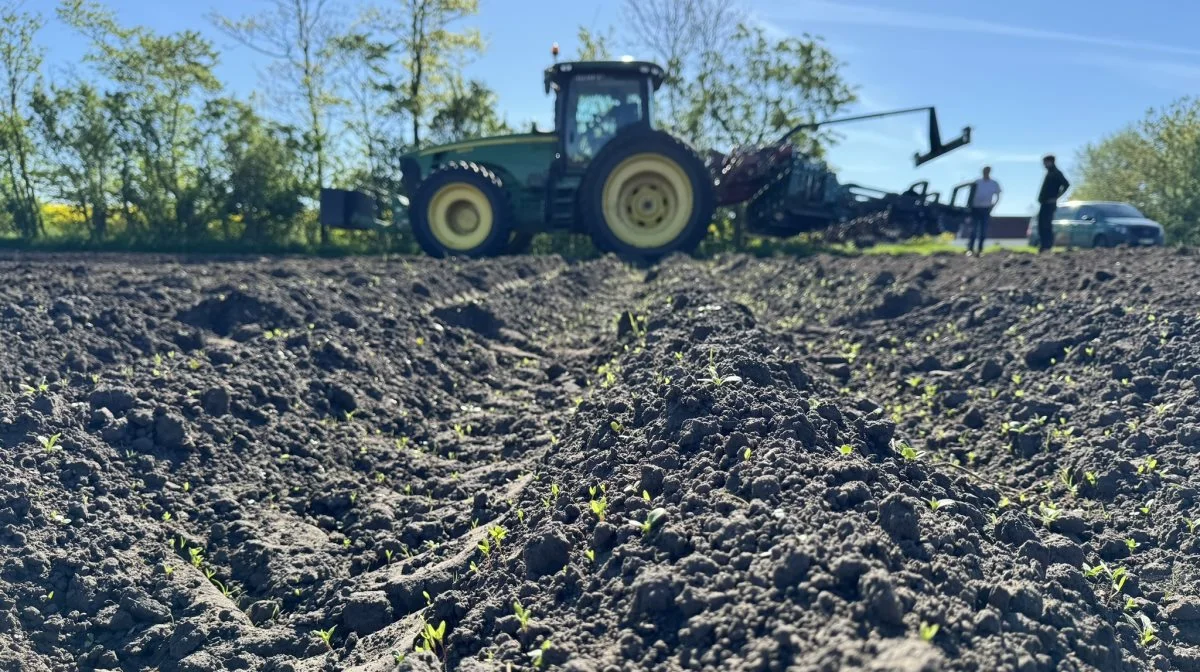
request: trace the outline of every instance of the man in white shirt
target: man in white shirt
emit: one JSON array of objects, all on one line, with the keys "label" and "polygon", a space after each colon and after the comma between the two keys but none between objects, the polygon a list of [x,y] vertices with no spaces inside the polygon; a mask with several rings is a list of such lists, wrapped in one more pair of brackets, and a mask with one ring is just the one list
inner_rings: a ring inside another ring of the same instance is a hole
[{"label": "man in white shirt", "polygon": [[990,177],[990,167],[984,167],[982,171],[982,177],[974,182],[971,190],[970,205],[969,239],[967,249],[968,254],[982,254],[991,212],[998,201],[1001,191],[999,184]]}]

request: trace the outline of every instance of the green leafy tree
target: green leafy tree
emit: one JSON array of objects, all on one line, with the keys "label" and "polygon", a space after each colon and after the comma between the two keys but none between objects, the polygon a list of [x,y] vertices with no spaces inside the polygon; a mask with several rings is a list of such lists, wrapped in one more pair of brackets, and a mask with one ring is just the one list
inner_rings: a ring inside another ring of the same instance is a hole
[{"label": "green leafy tree", "polygon": [[112,83],[123,100],[116,126],[122,131],[118,145],[126,153],[122,167],[122,191],[127,218],[139,217],[152,238],[161,241],[201,239],[207,224],[211,203],[205,201],[198,177],[196,155],[203,139],[197,127],[196,103],[221,88],[212,70],[218,59],[212,44],[192,30],[163,36],[141,27],[127,28],[118,25],[110,12],[92,1],[64,0],[59,9],[60,18],[91,40],[91,50],[85,58]]},{"label": "green leafy tree", "polygon": [[387,45],[391,58],[399,61],[400,72],[382,85],[383,90],[398,97],[395,109],[407,113],[410,125],[410,145],[417,148],[423,145],[425,131],[440,106],[454,98],[455,75],[470,57],[482,52],[485,47],[478,29],[464,27],[456,30],[456,25],[478,13],[478,0],[393,0],[392,4],[380,13],[376,25],[381,40]]},{"label": "green leafy tree", "polygon": [[[303,102],[299,113],[305,124],[304,142],[311,154],[315,183],[309,184],[309,192],[315,196],[320,187],[328,186],[329,170],[328,152],[330,147],[329,118],[332,109],[341,103],[331,71],[336,51],[335,41],[341,32],[337,20],[339,7],[328,0],[271,0],[271,8],[259,14],[236,20],[216,14],[211,17],[220,30],[249,47],[273,59],[274,63],[269,72],[273,82],[280,83],[289,90],[282,92],[285,96],[296,96]],[[321,243],[327,242],[328,232],[321,227]]]},{"label": "green leafy tree", "polygon": [[33,41],[44,23],[38,15],[20,11],[20,3],[9,0],[0,0],[0,95],[4,96],[0,109],[0,162],[4,171],[0,181],[0,198],[16,232],[24,239],[32,239],[42,231],[41,212],[34,183],[33,140],[30,128],[30,100],[42,61],[43,52]]},{"label": "green leafy tree", "polygon": [[251,105],[233,99],[219,99],[208,104],[205,115],[211,136],[218,139],[213,157],[218,167],[212,181],[224,238],[261,246],[286,243],[295,238],[304,209],[302,199],[307,190],[297,176],[299,159],[305,144],[293,128],[269,122],[255,113]]},{"label": "green leafy tree", "polygon": [[445,143],[469,138],[512,132],[507,123],[496,114],[497,100],[495,93],[480,81],[474,80],[465,83],[461,78],[456,77],[451,80],[448,97],[440,103],[430,122],[430,137],[434,142]]},{"label": "green leafy tree", "polygon": [[1162,223],[1170,241],[1200,245],[1200,98],[1183,98],[1162,109],[1148,111],[1143,119],[1096,143],[1087,145],[1078,156],[1079,180],[1072,197],[1087,200],[1112,200],[1129,202],[1149,217]]},{"label": "green leafy tree", "polygon": [[[808,35],[771,39],[760,26],[741,24],[736,27],[726,50],[706,50],[680,124],[685,134],[706,146],[720,148],[739,145],[753,145],[773,141],[795,125],[830,117],[857,100],[856,92],[843,78],[842,64],[824,45],[820,39]],[[820,155],[822,148],[833,141],[833,137],[822,131],[792,138],[810,153]]]},{"label": "green leafy tree", "polygon": [[109,233],[111,195],[119,169],[120,153],[116,138],[122,102],[120,98],[111,94],[101,94],[90,84],[80,83],[68,88],[57,88],[35,94],[33,104],[44,149],[45,179],[53,196],[73,205],[81,217],[89,222],[89,237],[94,242],[104,241]]},{"label": "green leafy tree", "polygon": [[613,58],[610,46],[613,40],[611,28],[606,31],[594,31],[583,26],[579,26],[577,34],[579,45],[576,60],[586,61],[593,60],[609,60]]}]

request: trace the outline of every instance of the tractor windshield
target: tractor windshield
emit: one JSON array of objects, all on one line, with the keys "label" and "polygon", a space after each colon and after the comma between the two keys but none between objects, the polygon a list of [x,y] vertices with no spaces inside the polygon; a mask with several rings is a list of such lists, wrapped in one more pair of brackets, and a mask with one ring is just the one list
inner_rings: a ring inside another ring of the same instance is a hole
[{"label": "tractor windshield", "polygon": [[620,79],[602,75],[583,75],[575,77],[569,87],[566,124],[566,148],[569,161],[573,163],[585,163],[591,160],[603,145],[613,138],[621,128],[641,121],[645,114],[642,103],[642,81],[636,78]]}]

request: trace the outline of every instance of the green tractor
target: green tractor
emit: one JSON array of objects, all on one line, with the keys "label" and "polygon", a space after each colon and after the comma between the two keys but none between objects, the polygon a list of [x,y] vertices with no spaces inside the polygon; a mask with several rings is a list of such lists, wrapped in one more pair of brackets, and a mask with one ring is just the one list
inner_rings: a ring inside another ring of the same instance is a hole
[{"label": "green tractor", "polygon": [[[400,158],[404,196],[391,197],[392,222],[379,221],[377,200],[359,191],[321,190],[321,223],[331,228],[388,229],[408,227],[423,250],[433,257],[460,256],[481,257],[524,252],[535,234],[554,230],[589,235],[600,250],[633,260],[652,261],[676,251],[691,252],[705,236],[717,206],[747,203],[750,215],[742,225],[751,233],[782,236],[841,225],[878,210],[919,211],[917,228],[930,228],[929,218],[947,208],[923,187],[899,195],[840,184],[824,164],[795,152],[787,140],[798,131],[837,122],[917,111],[910,110],[800,125],[773,144],[725,155],[714,152],[703,158],[683,141],[654,126],[653,95],[663,82],[665,71],[654,63],[626,60],[558,63],[545,70],[545,91],[556,93],[555,130],[468,140],[421,149]],[[945,146],[939,142],[933,108],[916,108],[930,111],[932,152],[917,158],[918,165],[969,141],[969,133]]]}]

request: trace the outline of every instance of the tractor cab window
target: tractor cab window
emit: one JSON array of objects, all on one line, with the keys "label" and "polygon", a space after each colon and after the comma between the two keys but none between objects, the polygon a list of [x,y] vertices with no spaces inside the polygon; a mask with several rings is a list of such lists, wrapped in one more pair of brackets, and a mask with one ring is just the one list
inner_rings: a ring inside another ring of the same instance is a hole
[{"label": "tractor cab window", "polygon": [[616,136],[620,129],[641,122],[647,112],[643,108],[642,81],[636,78],[618,79],[602,75],[582,75],[573,79],[569,89],[566,113],[566,152],[570,163],[585,163],[591,160],[603,145]]}]

